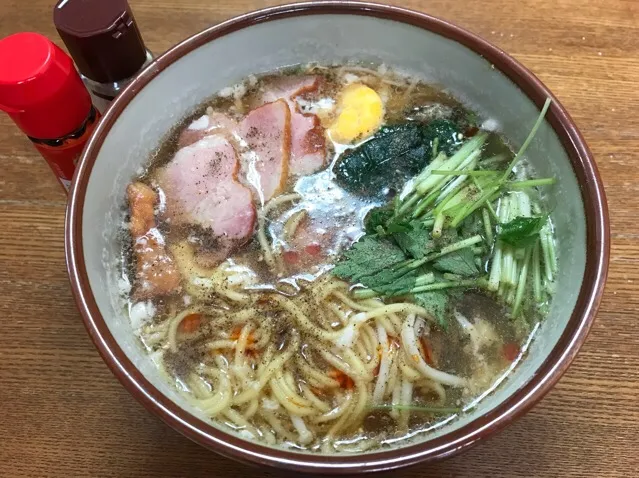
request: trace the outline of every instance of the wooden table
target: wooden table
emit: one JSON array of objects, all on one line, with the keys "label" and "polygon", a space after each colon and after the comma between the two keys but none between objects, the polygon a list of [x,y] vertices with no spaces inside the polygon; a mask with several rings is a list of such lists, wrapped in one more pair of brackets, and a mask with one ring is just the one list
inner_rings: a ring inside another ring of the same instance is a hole
[{"label": "wooden table", "polygon": [[[511,2],[504,0],[410,0],[401,4],[449,19],[494,42],[533,70],[557,95],[578,123],[596,158],[606,186],[611,213],[613,245],[607,293],[589,339],[575,363],[554,390],[531,413],[494,438],[447,462],[394,473],[393,477],[586,477],[639,476],[639,271],[639,220],[637,155],[639,150],[639,0],[534,0]],[[279,474],[246,468],[207,451],[178,434],[148,413],[127,393],[108,370],[88,338],[72,298],[66,274],[63,249],[65,196],[44,162],[5,114],[0,117],[0,476],[114,476],[123,477],[156,476],[273,477]],[[241,12],[281,2],[249,0],[130,0],[148,46],[158,54],[190,34]],[[38,31],[59,40],[51,22],[53,0],[0,1],[0,36],[23,30]]]}]

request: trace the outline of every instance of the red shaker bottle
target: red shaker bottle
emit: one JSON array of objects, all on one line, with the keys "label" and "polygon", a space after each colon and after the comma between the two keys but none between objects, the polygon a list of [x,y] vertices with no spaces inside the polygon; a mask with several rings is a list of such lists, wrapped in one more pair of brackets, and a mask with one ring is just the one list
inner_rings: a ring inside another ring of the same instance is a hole
[{"label": "red shaker bottle", "polygon": [[48,39],[40,34],[24,32],[12,35],[0,40],[0,109],[6,112],[23,132],[30,138],[36,148],[45,159],[64,188],[68,191],[77,162],[87,141],[97,122],[99,114],[92,105],[90,96],[74,67],[72,60],[67,54]]}]

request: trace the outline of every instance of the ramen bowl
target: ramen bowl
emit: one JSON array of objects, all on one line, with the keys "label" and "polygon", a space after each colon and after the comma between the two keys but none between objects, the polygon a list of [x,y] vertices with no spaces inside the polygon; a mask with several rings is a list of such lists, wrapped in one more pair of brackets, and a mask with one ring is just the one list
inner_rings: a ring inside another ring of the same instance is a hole
[{"label": "ramen bowl", "polygon": [[[604,190],[593,159],[573,121],[551,92],[526,68],[490,43],[446,21],[400,8],[366,3],[337,1],[295,4],[262,10],[229,20],[188,38],[153,62],[116,100],[91,137],[78,168],[67,211],[66,250],[68,269],[75,297],[90,336],[110,369],[137,400],[176,430],[208,449],[246,463],[326,475],[372,472],[436,460],[457,454],[500,430],[527,411],[553,387],[575,357],[591,326],[603,292],[609,258],[609,226]],[[128,317],[118,305],[117,262],[120,252],[116,235],[124,220],[125,188],[174,125],[211,95],[245,77],[311,61],[323,64],[341,64],[354,61],[386,65],[437,84],[484,116],[496,119],[505,137],[518,146],[528,136],[530,124],[547,98],[554,101],[526,156],[540,175],[558,178],[550,200],[557,238],[559,263],[555,298],[525,357],[505,381],[470,410],[432,430],[416,435],[409,443],[357,454],[329,454],[309,453],[257,444],[211,422],[169,385],[134,334]]]}]

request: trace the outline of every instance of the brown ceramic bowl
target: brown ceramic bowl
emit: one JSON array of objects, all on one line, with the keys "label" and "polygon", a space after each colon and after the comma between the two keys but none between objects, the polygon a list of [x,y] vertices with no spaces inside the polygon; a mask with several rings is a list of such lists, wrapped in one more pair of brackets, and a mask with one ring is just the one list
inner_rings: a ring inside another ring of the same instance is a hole
[{"label": "brown ceramic bowl", "polygon": [[[460,452],[498,431],[531,408],[552,388],[577,354],[591,326],[603,292],[609,257],[609,223],[603,187],[591,154],[571,118],[554,96],[533,74],[508,55],[482,39],[446,21],[396,7],[355,2],[337,1],[297,4],[267,9],[238,17],[192,36],[157,59],[122,93],[94,133],[80,163],[69,201],[66,229],[66,249],[68,268],[77,303],[94,343],[115,375],[142,404],[172,427],[203,446],[239,461],[325,475],[378,471],[441,459]],[[116,230],[121,225],[125,186],[172,126],[211,94],[249,74],[312,61],[335,63],[353,59],[387,64],[440,84],[484,115],[497,121],[503,132],[515,145],[521,144],[546,97],[554,100],[545,122],[528,151],[528,158],[542,176],[552,175],[560,179],[551,196],[559,246],[557,292],[547,319],[540,327],[527,356],[504,384],[462,417],[405,446],[357,455],[325,455],[300,453],[256,444],[215,426],[178,396],[162,379],[131,331],[131,323],[118,305]]]}]

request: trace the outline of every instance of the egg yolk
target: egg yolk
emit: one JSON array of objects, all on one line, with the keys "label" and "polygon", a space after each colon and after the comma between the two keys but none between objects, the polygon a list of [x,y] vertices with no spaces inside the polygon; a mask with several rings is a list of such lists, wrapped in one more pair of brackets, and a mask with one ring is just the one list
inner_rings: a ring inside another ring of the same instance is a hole
[{"label": "egg yolk", "polygon": [[348,144],[357,139],[364,139],[378,130],[382,123],[384,115],[384,107],[380,96],[370,87],[360,84],[353,84],[346,87],[341,93],[338,104],[338,116],[329,129],[331,139],[337,143]]}]

